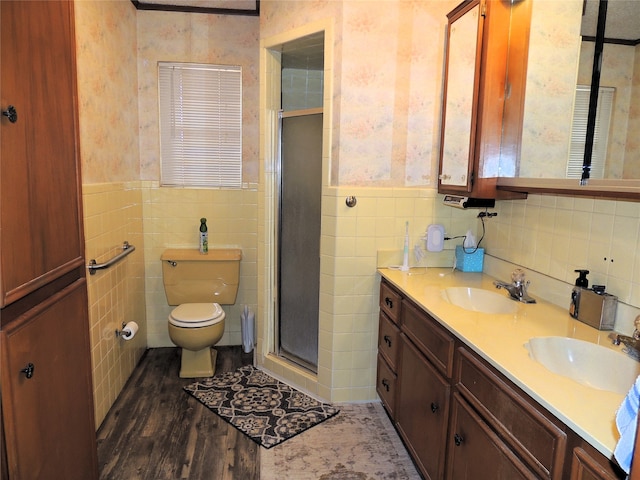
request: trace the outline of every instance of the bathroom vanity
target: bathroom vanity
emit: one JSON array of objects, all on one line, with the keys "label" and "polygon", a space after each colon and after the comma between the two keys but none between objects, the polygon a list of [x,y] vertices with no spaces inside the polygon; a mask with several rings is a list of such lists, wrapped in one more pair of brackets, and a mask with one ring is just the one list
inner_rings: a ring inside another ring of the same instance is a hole
[{"label": "bathroom vanity", "polygon": [[467,310],[447,301],[443,289],[463,286],[495,291],[491,278],[481,273],[465,273],[448,269],[414,269],[410,274],[381,268],[377,388],[381,400],[422,475],[431,479],[447,479],[482,478],[614,479],[625,478],[609,460],[616,443],[615,412],[625,394],[591,388],[549,371],[530,358],[524,344],[532,337],[554,336],[571,337],[606,346],[606,334],[573,320],[566,311],[542,301],[531,305],[514,302],[514,312],[493,314]]}]

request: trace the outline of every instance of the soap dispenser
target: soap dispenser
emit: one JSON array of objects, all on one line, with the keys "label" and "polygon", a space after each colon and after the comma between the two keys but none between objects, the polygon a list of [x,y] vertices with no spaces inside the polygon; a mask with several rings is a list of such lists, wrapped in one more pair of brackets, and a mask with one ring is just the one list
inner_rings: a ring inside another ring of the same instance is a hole
[{"label": "soap dispenser", "polygon": [[580,293],[582,288],[588,288],[588,280],[586,276],[589,272],[589,270],[579,269],[574,271],[579,274],[579,277],[576,279],[574,288],[572,290],[571,296],[571,300],[569,310],[570,315],[574,318],[578,318],[578,312],[580,300]]}]

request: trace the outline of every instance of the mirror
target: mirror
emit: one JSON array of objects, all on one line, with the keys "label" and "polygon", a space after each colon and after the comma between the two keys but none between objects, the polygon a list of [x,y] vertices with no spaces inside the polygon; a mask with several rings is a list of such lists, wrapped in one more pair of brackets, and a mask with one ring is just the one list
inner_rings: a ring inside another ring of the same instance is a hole
[{"label": "mirror", "polygon": [[[585,146],[590,158],[586,134],[587,125],[577,121],[580,116],[587,121],[589,99],[581,105],[580,96],[589,95],[592,80],[600,0],[568,0],[561,2],[550,0],[534,1],[531,24],[522,138],[517,162],[510,169],[506,164],[500,175],[525,179],[561,179],[574,178],[572,185],[579,188]],[[607,5],[603,52],[601,63],[598,113],[602,122],[595,126],[593,150],[602,152],[602,166],[598,169],[593,165],[588,185],[606,184],[611,179],[626,181],[640,180],[640,143],[632,133],[640,131],[640,3],[636,0],[602,0]],[[578,161],[577,171],[569,167],[571,152]],[[587,85],[586,92],[576,96],[577,85]],[[572,137],[572,124],[576,107],[576,125]],[[610,107],[609,118],[601,112]],[[507,185],[511,182],[500,179],[499,184]],[[603,105],[609,97],[609,107]]]},{"label": "mirror", "polygon": [[475,129],[473,125],[474,113],[479,82],[475,77],[477,58],[479,19],[479,2],[471,2],[463,9],[453,11],[448,18],[450,23],[447,34],[445,89],[444,93],[445,101],[443,116],[440,184],[444,185],[467,186],[470,166],[470,160],[475,142]]}]

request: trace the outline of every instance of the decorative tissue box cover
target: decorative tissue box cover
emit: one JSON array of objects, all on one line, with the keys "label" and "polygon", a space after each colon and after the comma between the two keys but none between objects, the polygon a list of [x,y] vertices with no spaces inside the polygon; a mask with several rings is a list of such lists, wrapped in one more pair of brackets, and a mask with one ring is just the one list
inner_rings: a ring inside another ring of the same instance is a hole
[{"label": "decorative tissue box cover", "polygon": [[[479,248],[473,253],[465,253],[463,246],[459,245],[455,248],[456,265],[456,269],[465,272],[483,272],[484,248]],[[475,248],[471,248],[467,251],[473,251]]]}]

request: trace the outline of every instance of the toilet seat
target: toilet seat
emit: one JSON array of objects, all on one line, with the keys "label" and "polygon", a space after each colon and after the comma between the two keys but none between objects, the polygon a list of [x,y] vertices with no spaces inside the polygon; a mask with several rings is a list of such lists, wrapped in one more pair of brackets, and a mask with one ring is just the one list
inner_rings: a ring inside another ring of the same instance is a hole
[{"label": "toilet seat", "polygon": [[184,328],[194,328],[210,326],[218,323],[225,319],[225,313],[218,303],[187,303],[180,305],[174,309],[169,316],[169,321],[172,325]]}]

